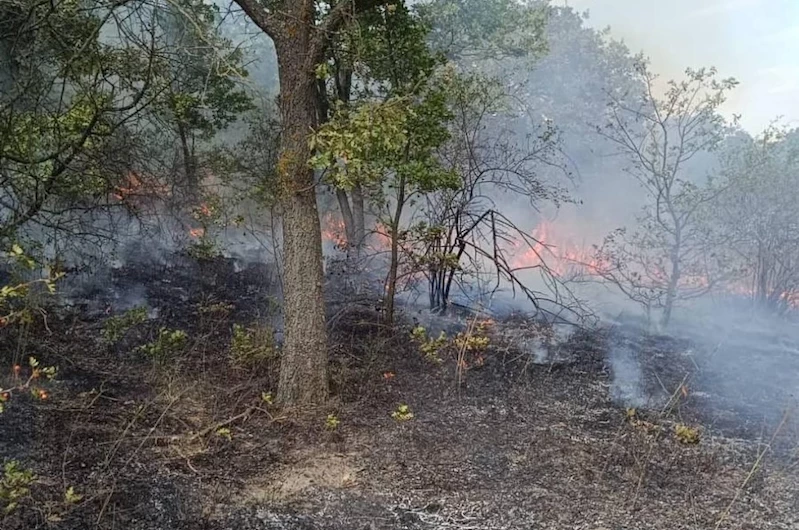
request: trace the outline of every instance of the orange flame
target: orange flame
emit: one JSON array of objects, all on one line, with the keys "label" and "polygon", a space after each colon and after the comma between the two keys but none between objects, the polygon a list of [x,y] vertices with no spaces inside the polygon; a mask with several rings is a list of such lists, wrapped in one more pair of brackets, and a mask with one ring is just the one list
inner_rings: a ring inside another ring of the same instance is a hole
[{"label": "orange flame", "polygon": [[120,201],[128,199],[132,197],[143,195],[148,192],[152,195],[161,197],[165,197],[169,195],[169,187],[159,184],[152,180],[149,183],[149,189],[145,190],[145,187],[142,176],[133,171],[128,171],[122,184],[116,186],[112,195],[115,199]]},{"label": "orange flame", "polygon": [[571,238],[560,235],[551,222],[543,222],[530,232],[530,237],[534,245],[524,245],[517,243],[512,244],[510,265],[515,269],[533,268],[546,265],[556,276],[563,276],[572,271],[581,269],[590,274],[595,274],[601,265],[597,259],[593,250],[578,245],[572,242]]},{"label": "orange flame", "polygon": [[345,247],[347,243],[345,225],[343,219],[337,218],[333,213],[328,213],[323,216],[321,231],[323,241],[332,243],[338,247]]}]

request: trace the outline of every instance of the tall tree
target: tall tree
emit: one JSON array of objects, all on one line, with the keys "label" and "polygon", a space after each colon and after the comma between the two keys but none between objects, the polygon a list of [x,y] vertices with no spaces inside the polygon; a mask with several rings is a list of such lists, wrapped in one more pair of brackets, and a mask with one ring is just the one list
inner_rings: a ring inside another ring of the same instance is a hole
[{"label": "tall tree", "polygon": [[736,253],[730,268],[740,268],[743,275],[735,278],[730,290],[737,293],[749,295],[760,308],[780,313],[794,307],[799,299],[799,225],[795,213],[795,206],[799,200],[799,132],[772,125],[755,139],[742,131],[728,137],[720,157],[724,191],[711,213],[711,222],[723,233],[725,244]]},{"label": "tall tree", "polygon": [[162,120],[173,130],[179,144],[186,187],[190,195],[197,194],[200,181],[197,143],[209,139],[232,124],[241,114],[251,108],[251,101],[247,94],[237,83],[238,78],[247,77],[241,49],[234,48],[229,40],[222,37],[218,28],[220,19],[218,6],[199,0],[177,0],[169,4],[155,7],[154,15],[162,31],[166,51],[160,62],[167,80],[163,96],[158,107]]},{"label": "tall tree", "polygon": [[349,0],[327,3],[310,0],[234,0],[261,30],[272,38],[277,53],[280,90],[279,102],[282,130],[277,168],[283,227],[284,263],[284,316],[285,338],[277,400],[286,403],[309,403],[322,401],[327,396],[327,344],[324,303],[321,228],[318,214],[314,173],[308,163],[311,157],[309,139],[319,122],[317,103],[317,71],[334,36],[357,12],[370,8],[377,3],[370,0]]},{"label": "tall tree", "polygon": [[668,81],[664,97],[657,96],[656,78],[644,62],[638,65],[638,74],[646,90],[642,99],[629,101],[614,98],[608,108],[609,120],[605,126],[596,128],[599,134],[614,144],[627,163],[626,171],[637,180],[646,192],[647,201],[639,219],[640,229],[631,234],[621,231],[614,233],[600,250],[599,261],[604,264],[602,275],[635,300],[647,306],[654,304],[662,310],[660,323],[664,327],[669,324],[674,306],[678,300],[699,296],[709,290],[716,281],[714,271],[718,265],[708,251],[707,234],[699,222],[700,214],[710,201],[718,197],[719,189],[708,185],[704,175],[693,174],[691,163],[696,158],[716,149],[724,137],[725,121],[717,110],[736,83],[734,79],[716,79],[716,69],[688,69],[684,81]]}]

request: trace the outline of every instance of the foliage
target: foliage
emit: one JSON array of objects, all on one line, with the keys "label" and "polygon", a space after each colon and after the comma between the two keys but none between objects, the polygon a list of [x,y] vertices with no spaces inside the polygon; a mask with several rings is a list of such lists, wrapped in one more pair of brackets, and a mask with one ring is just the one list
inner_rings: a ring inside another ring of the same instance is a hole
[{"label": "foliage", "polygon": [[326,417],[325,424],[325,428],[330,431],[336,430],[340,424],[340,420],[338,418],[335,414],[331,413]]},{"label": "foliage", "polygon": [[547,51],[544,33],[548,14],[545,3],[520,2],[513,0],[434,0],[420,6],[423,18],[429,21],[433,27],[430,37],[434,48],[446,51],[449,56],[454,58],[485,59],[502,59],[521,56],[534,58]]},{"label": "foliage", "polygon": [[192,258],[200,262],[207,261],[212,261],[219,257],[221,253],[218,245],[214,238],[206,235],[202,235],[196,240],[190,241],[186,249],[186,253]]},{"label": "foliage", "polygon": [[63,277],[63,273],[51,268],[47,277],[41,278],[35,278],[36,270],[39,266],[39,262],[35,259],[17,243],[11,243],[5,257],[11,276],[8,282],[0,288],[0,327],[15,323],[27,323],[32,321],[35,310],[42,311],[40,295],[53,296],[56,291],[56,282]]},{"label": "foliage", "polygon": [[163,363],[174,357],[181,352],[186,345],[188,336],[184,330],[171,329],[161,326],[156,337],[153,341],[138,347],[136,351],[143,354],[156,363]]},{"label": "foliage", "polygon": [[263,105],[245,116],[243,121],[246,126],[246,135],[232,146],[219,146],[208,156],[208,165],[226,186],[225,207],[232,209],[239,204],[245,204],[251,208],[271,208],[277,205],[279,193],[276,171],[278,155],[278,142],[280,135],[280,124],[275,117],[276,111],[269,105]]},{"label": "foliage", "polygon": [[490,341],[488,337],[484,336],[477,330],[473,333],[459,333],[453,340],[454,346],[460,351],[476,353],[484,351],[488,346]]},{"label": "foliage", "polygon": [[681,443],[687,445],[694,445],[700,443],[700,432],[698,428],[688,426],[682,423],[675,425],[674,430],[676,439]]},{"label": "foliage", "polygon": [[431,82],[427,89],[413,95],[392,97],[386,101],[366,102],[354,108],[340,106],[330,121],[322,126],[312,138],[312,147],[316,152],[310,163],[317,169],[325,170],[328,181],[338,188],[350,190],[357,184],[375,187],[376,194],[382,194],[383,179],[390,179],[389,187],[397,187],[401,181],[409,189],[423,191],[457,186],[457,175],[443,169],[434,156],[434,149],[448,139],[446,123],[452,116],[446,105],[446,87],[450,74],[445,73]]},{"label": "foliage", "polygon": [[5,462],[3,468],[3,475],[0,481],[0,504],[5,515],[12,513],[18,506],[20,501],[28,495],[34,480],[33,472],[20,466],[19,462],[13,460]]},{"label": "foliage", "polygon": [[196,146],[198,140],[208,140],[227,128],[245,112],[253,108],[251,98],[239,85],[238,81],[247,77],[242,50],[221,35],[218,26],[221,19],[219,5],[198,0],[177,0],[156,13],[156,20],[169,51],[159,63],[166,79],[163,96],[156,101],[154,112],[171,126],[179,144],[185,173],[191,193],[196,193],[200,177],[198,173]]},{"label": "foliage", "polygon": [[66,489],[64,496],[64,503],[68,505],[73,505],[78,503],[82,500],[83,496],[75,492],[74,486],[71,486]]},{"label": "foliage", "polygon": [[[152,42],[138,41],[137,32],[129,32],[132,17],[118,17],[122,4],[110,6],[103,2],[60,2],[52,6],[31,0],[22,0],[8,5],[3,14],[4,31],[0,32],[0,77],[5,82],[0,94],[0,171],[3,179],[2,200],[6,210],[0,222],[0,237],[6,242],[31,223],[59,230],[75,229],[81,218],[75,213],[99,207],[110,207],[109,195],[125,178],[127,172],[120,167],[131,153],[135,142],[121,142],[126,130],[150,102],[155,78]],[[101,38],[101,29],[107,24],[118,24],[120,38],[113,45]],[[134,10],[145,11],[147,7],[138,5]]]},{"label": "foliage", "polygon": [[735,293],[750,296],[760,308],[783,314],[796,304],[799,290],[799,227],[793,214],[794,206],[799,198],[799,132],[772,125],[756,138],[738,130],[727,138],[721,153],[721,187],[723,192],[709,214],[709,229],[715,229],[722,233],[722,242],[736,253],[730,257],[730,267],[735,273],[726,288]]},{"label": "foliage", "polygon": [[248,329],[241,325],[234,323],[230,351],[230,359],[232,366],[250,369],[261,367],[277,358],[278,354],[273,331],[265,326],[259,326],[253,329]]},{"label": "foliage", "polygon": [[40,384],[41,380],[52,381],[56,377],[58,369],[54,366],[50,366],[42,367],[37,359],[33,357],[29,357],[28,362],[28,372],[26,375],[21,365],[13,365],[13,383],[7,388],[0,387],[0,415],[4,412],[7,403],[12,399],[13,395],[28,392],[34,399],[43,400],[48,399],[49,395],[47,391]]},{"label": "foliage", "polygon": [[440,363],[444,361],[441,357],[442,352],[446,349],[449,344],[449,340],[445,332],[441,331],[438,337],[434,338],[428,337],[426,329],[418,325],[412,330],[411,337],[418,345],[419,350],[425,357],[428,360],[435,363]]},{"label": "foliage", "polygon": [[400,404],[395,411],[391,415],[396,421],[401,422],[408,421],[414,418],[414,415],[410,408],[407,404]]},{"label": "foliage", "polygon": [[141,306],[129,310],[121,315],[111,317],[104,323],[101,335],[104,341],[110,345],[114,345],[120,341],[130,329],[143,323],[147,320],[147,307]]}]

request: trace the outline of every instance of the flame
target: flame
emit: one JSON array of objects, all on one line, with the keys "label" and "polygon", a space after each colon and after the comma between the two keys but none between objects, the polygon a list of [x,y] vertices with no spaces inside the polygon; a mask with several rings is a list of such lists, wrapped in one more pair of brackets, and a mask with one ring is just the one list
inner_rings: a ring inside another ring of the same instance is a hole
[{"label": "flame", "polygon": [[194,209],[193,213],[195,218],[199,219],[203,217],[210,218],[214,213],[212,208],[207,203],[203,202],[198,205]]},{"label": "flame", "polygon": [[[511,242],[509,253],[511,257],[509,263],[513,269],[533,268],[546,265],[555,276],[562,277],[571,273],[580,272],[592,276],[600,276],[603,270],[607,270],[608,264],[599,261],[594,248],[575,244],[574,238],[564,234],[564,230],[552,223],[545,221],[536,226],[529,234],[531,245],[526,244],[522,241]],[[727,294],[750,298],[754,298],[755,290],[745,279],[717,286],[719,290]],[[713,287],[711,280],[706,276],[695,274],[691,275],[683,275],[679,282],[680,288],[700,291]],[[799,290],[787,290],[779,295],[778,299],[792,309],[799,309]],[[665,271],[650,271],[650,276],[656,276],[657,281],[666,284],[668,279]]]},{"label": "flame", "polygon": [[205,234],[205,229],[203,228],[193,228],[189,230],[189,235],[193,238],[199,238],[204,236]]},{"label": "flame", "polygon": [[149,186],[145,186],[143,177],[139,174],[133,171],[128,171],[120,185],[116,186],[112,195],[117,200],[122,201],[134,197],[149,194],[161,197],[169,197],[170,191],[166,185],[159,184],[153,179],[148,179]]},{"label": "flame", "polygon": [[347,243],[345,225],[343,219],[337,217],[332,213],[326,213],[323,217],[321,224],[321,232],[323,241],[331,243],[340,248],[346,247]]},{"label": "flame", "polygon": [[593,249],[575,244],[570,237],[561,235],[552,222],[546,222],[541,223],[528,234],[533,245],[528,245],[518,242],[514,242],[510,250],[511,258],[509,262],[512,268],[517,269],[533,268],[546,265],[555,276],[563,276],[576,270],[582,270],[590,274],[596,274],[602,264],[598,261]]}]

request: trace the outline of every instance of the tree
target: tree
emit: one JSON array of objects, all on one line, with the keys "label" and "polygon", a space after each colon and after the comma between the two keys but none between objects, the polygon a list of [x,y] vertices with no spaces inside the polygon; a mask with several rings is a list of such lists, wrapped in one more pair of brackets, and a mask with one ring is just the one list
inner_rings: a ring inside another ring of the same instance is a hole
[{"label": "tree", "polygon": [[317,71],[333,38],[343,25],[357,13],[372,7],[377,3],[369,0],[345,0],[328,4],[311,0],[276,0],[261,2],[254,0],[235,0],[253,22],[273,40],[277,54],[280,83],[280,107],[282,130],[277,172],[283,226],[284,312],[285,343],[282,358],[278,400],[284,403],[309,403],[322,401],[327,396],[327,343],[324,307],[321,230],[317,207],[314,173],[308,163],[311,157],[309,141],[319,122],[317,103]]},{"label": "tree", "polygon": [[452,116],[447,105],[447,94],[453,74],[446,68],[435,72],[428,72],[429,78],[420,80],[421,86],[407,85],[395,77],[394,87],[411,86],[411,92],[396,91],[400,94],[387,100],[364,103],[349,111],[337,113],[335,119],[319,129],[314,144],[320,152],[314,159],[315,166],[326,169],[329,178],[337,187],[346,188],[355,180],[370,191],[371,200],[377,211],[378,220],[389,240],[389,264],[386,280],[385,313],[386,322],[391,326],[394,321],[394,309],[401,255],[400,247],[408,234],[403,228],[406,209],[424,194],[441,188],[455,188],[459,184],[455,173],[444,168],[436,156],[436,151],[449,137],[447,125]]},{"label": "tree", "polygon": [[[113,191],[126,181],[132,147],[127,137],[159,91],[155,64],[159,50],[148,25],[131,22],[140,14],[138,6],[108,5],[104,2],[61,2],[52,5],[34,1],[22,0],[14,3],[5,3],[0,11],[0,75],[5,85],[0,97],[0,238],[5,245],[23,232],[38,228],[74,235],[82,234],[81,225],[89,213],[114,206]],[[108,26],[115,28],[119,37],[108,42],[101,37],[102,29]]]},{"label": "tree", "polygon": [[[320,115],[323,124],[360,105],[381,102],[419,90],[435,67],[442,64],[443,56],[431,53],[426,41],[429,29],[414,9],[410,9],[403,0],[386,6],[362,12],[348,22],[329,47],[326,61],[318,69],[318,91]],[[375,182],[366,182],[354,171],[349,171],[346,177],[340,173],[327,171],[325,180],[334,190],[345,228],[347,257],[350,272],[355,272],[367,237],[366,218],[370,193],[375,187]]]},{"label": "tree", "polygon": [[712,222],[716,223],[728,247],[734,250],[736,256],[730,268],[740,269],[743,274],[737,276],[728,288],[739,294],[748,294],[760,308],[779,313],[787,312],[799,299],[799,226],[795,214],[795,206],[799,200],[799,133],[772,125],[755,139],[740,131],[727,139],[720,157],[724,191],[712,211]]},{"label": "tree", "polygon": [[177,0],[164,6],[155,5],[154,16],[163,33],[165,53],[159,62],[162,76],[167,78],[164,93],[158,105],[160,116],[174,132],[179,143],[185,181],[190,195],[197,194],[199,184],[197,142],[211,139],[214,135],[230,126],[241,114],[252,108],[251,99],[237,83],[237,78],[246,78],[247,72],[243,66],[243,55],[240,49],[232,47],[230,41],[221,37],[217,26],[219,19],[218,6],[199,0]]},{"label": "tree", "polygon": [[[445,310],[449,306],[452,287],[462,278],[472,279],[489,266],[497,276],[519,288],[536,304],[551,297],[559,298],[556,292],[546,294],[526,289],[513,267],[510,255],[514,243],[531,243],[532,248],[539,243],[519,229],[511,219],[500,211],[495,202],[509,196],[525,199],[531,209],[548,200],[556,204],[569,199],[563,190],[543,179],[539,174],[540,168],[560,165],[557,134],[547,123],[537,133],[521,136],[508,129],[499,129],[492,122],[512,123],[515,119],[506,89],[499,81],[477,75],[460,77],[449,92],[449,101],[455,118],[452,122],[450,140],[438,150],[444,166],[458,175],[459,185],[454,189],[444,189],[427,196],[422,249],[417,254],[428,278],[431,309]],[[542,258],[539,269],[549,287],[554,287],[555,278]]]},{"label": "tree", "polygon": [[656,78],[642,62],[638,67],[638,74],[647,90],[639,102],[613,98],[608,108],[609,119],[605,126],[596,128],[599,134],[613,143],[629,165],[625,170],[643,186],[648,201],[639,218],[640,228],[634,232],[618,231],[606,240],[596,259],[604,265],[598,272],[605,279],[618,286],[625,294],[647,306],[653,304],[662,309],[661,325],[667,327],[676,301],[703,295],[718,282],[721,268],[717,255],[709,251],[708,233],[699,222],[701,211],[720,194],[719,189],[692,173],[692,161],[703,154],[715,150],[724,137],[725,123],[717,110],[736,83],[733,79],[716,80],[716,69],[687,70],[685,81],[669,81],[663,98],[656,97]]}]

